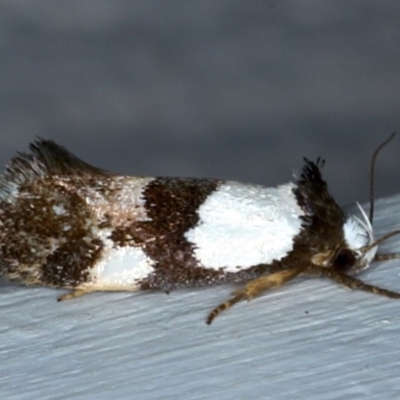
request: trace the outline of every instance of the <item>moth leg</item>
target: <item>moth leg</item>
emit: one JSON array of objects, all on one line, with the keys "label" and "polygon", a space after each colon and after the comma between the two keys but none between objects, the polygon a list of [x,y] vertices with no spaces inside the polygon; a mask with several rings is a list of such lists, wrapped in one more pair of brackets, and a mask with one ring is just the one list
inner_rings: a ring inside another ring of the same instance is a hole
[{"label": "moth leg", "polygon": [[126,291],[134,292],[138,291],[140,288],[136,286],[126,287],[125,285],[121,287],[117,285],[103,286],[105,285],[97,286],[92,286],[79,286],[73,289],[69,292],[65,294],[58,297],[58,301],[62,301],[69,300],[81,297],[88,294],[98,291],[121,291],[128,292]]},{"label": "moth leg", "polygon": [[58,297],[57,301],[62,301],[69,300],[81,297],[87,294],[92,293],[97,290],[95,290],[88,288],[81,288],[79,289],[75,289],[65,294]]},{"label": "moth leg", "polygon": [[301,273],[306,268],[302,268],[288,269],[273,273],[269,275],[259,277],[249,282],[241,289],[234,292],[234,296],[226,302],[222,303],[211,311],[206,320],[207,324],[211,324],[215,317],[223,311],[229,308],[238,302],[246,299],[249,301],[255,297],[268,290],[283,285],[283,284]]},{"label": "moth leg", "polygon": [[329,268],[313,266],[308,269],[314,273],[319,273],[320,276],[324,276],[347,288],[359,290],[379,295],[393,299],[400,299],[400,293],[395,292],[372,285],[370,285],[357,278],[347,275],[343,273]]},{"label": "moth leg", "polygon": [[400,254],[394,253],[388,253],[386,254],[376,254],[374,257],[373,261],[377,261],[378,262],[388,260],[396,259],[400,258]]}]

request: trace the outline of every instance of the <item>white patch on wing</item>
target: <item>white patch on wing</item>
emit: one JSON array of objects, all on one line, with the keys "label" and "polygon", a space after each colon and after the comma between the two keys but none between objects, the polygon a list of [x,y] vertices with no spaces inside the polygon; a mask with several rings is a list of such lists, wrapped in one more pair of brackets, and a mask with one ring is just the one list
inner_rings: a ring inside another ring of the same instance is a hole
[{"label": "white patch on wing", "polygon": [[154,263],[140,247],[128,246],[115,246],[113,240],[110,239],[111,232],[111,228],[101,229],[95,229],[97,235],[104,242],[105,246],[102,253],[101,258],[90,271],[92,278],[89,286],[95,286],[97,290],[133,290],[137,289],[137,283],[141,280],[147,277],[154,271],[153,267]]},{"label": "white patch on wing", "polygon": [[89,191],[85,193],[86,203],[92,207],[93,213],[94,211],[99,219],[106,214],[110,219],[110,223],[114,226],[123,226],[127,223],[131,223],[134,220],[139,221],[143,221],[148,219],[145,208],[145,200],[143,197],[143,193],[147,186],[154,178],[115,176],[113,180],[107,183],[107,197],[96,191]]},{"label": "white patch on wing", "polygon": [[152,261],[140,247],[135,247],[125,246],[123,247],[117,247],[106,250],[101,261],[91,270],[93,280],[92,283],[101,290],[133,290],[139,281],[149,276],[154,270]]},{"label": "white patch on wing", "polygon": [[210,195],[198,210],[200,220],[197,226],[188,231],[185,236],[195,247],[195,257],[207,268],[217,269],[223,267],[228,272],[235,272],[262,263],[270,263],[274,260],[279,260],[288,254],[293,248],[293,239],[301,231],[301,221],[299,217],[304,214],[297,202],[292,190],[295,186],[292,182],[275,188],[268,188],[256,185],[248,185],[235,182],[227,181],[216,191]]}]

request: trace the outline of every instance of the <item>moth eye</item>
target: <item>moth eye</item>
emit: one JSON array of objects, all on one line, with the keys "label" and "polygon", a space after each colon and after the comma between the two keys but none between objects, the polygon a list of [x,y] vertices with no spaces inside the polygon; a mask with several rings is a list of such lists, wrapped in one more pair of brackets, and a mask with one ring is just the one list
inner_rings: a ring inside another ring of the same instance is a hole
[{"label": "moth eye", "polygon": [[356,262],[356,258],[354,254],[351,250],[347,249],[343,249],[337,253],[336,257],[333,262],[332,267],[339,270],[344,272],[349,270],[354,266]]}]

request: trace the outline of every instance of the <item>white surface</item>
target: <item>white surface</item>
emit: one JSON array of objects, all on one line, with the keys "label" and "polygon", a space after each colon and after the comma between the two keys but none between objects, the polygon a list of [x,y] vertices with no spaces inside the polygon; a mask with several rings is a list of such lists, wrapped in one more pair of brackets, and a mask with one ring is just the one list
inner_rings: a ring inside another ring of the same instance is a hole
[{"label": "white surface", "polygon": [[[232,285],[187,291],[176,291],[168,295],[161,293],[98,293],[68,302],[56,303],[56,297],[62,292],[43,288],[28,288],[5,285],[0,290],[0,398],[5,399],[227,399],[367,399],[397,398],[400,393],[400,340],[400,302],[364,293],[345,290],[328,281],[300,279],[249,304],[242,303],[218,317],[210,327],[203,322],[211,308],[230,295]],[[400,226],[400,195],[377,203],[375,230],[376,236]],[[400,291],[400,260],[373,266],[361,275],[367,281]],[[384,244],[383,251],[400,250],[400,236]]]},{"label": "white surface", "polygon": [[198,211],[200,218],[199,224],[185,234],[186,238],[195,245],[195,256],[206,268],[217,269],[222,268],[226,271],[233,272],[263,263],[271,263],[274,259],[279,260],[287,255],[293,248],[293,238],[299,234],[302,222],[299,217],[305,215],[298,204],[293,192],[294,184],[290,183],[277,187],[264,187],[256,185],[249,185],[228,181],[219,187],[217,191],[213,192],[200,207]]}]

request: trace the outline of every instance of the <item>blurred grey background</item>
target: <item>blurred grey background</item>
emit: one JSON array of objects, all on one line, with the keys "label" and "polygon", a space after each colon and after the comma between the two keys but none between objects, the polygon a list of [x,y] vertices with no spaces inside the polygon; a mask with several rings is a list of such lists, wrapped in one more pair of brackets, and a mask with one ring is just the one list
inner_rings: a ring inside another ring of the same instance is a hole
[{"label": "blurred grey background", "polygon": [[[327,1],[159,0],[45,0],[39,1],[3,0],[0,4],[0,160],[1,170],[16,151],[26,150],[29,142],[37,136],[54,139],[88,162],[123,174],[217,177],[273,185],[290,181],[293,170],[301,168],[303,155],[314,160],[318,155],[326,158],[325,177],[336,199],[343,204],[367,199],[369,162],[374,148],[400,126],[400,1]],[[379,159],[377,179],[378,197],[400,192],[400,136],[392,142]]]}]

